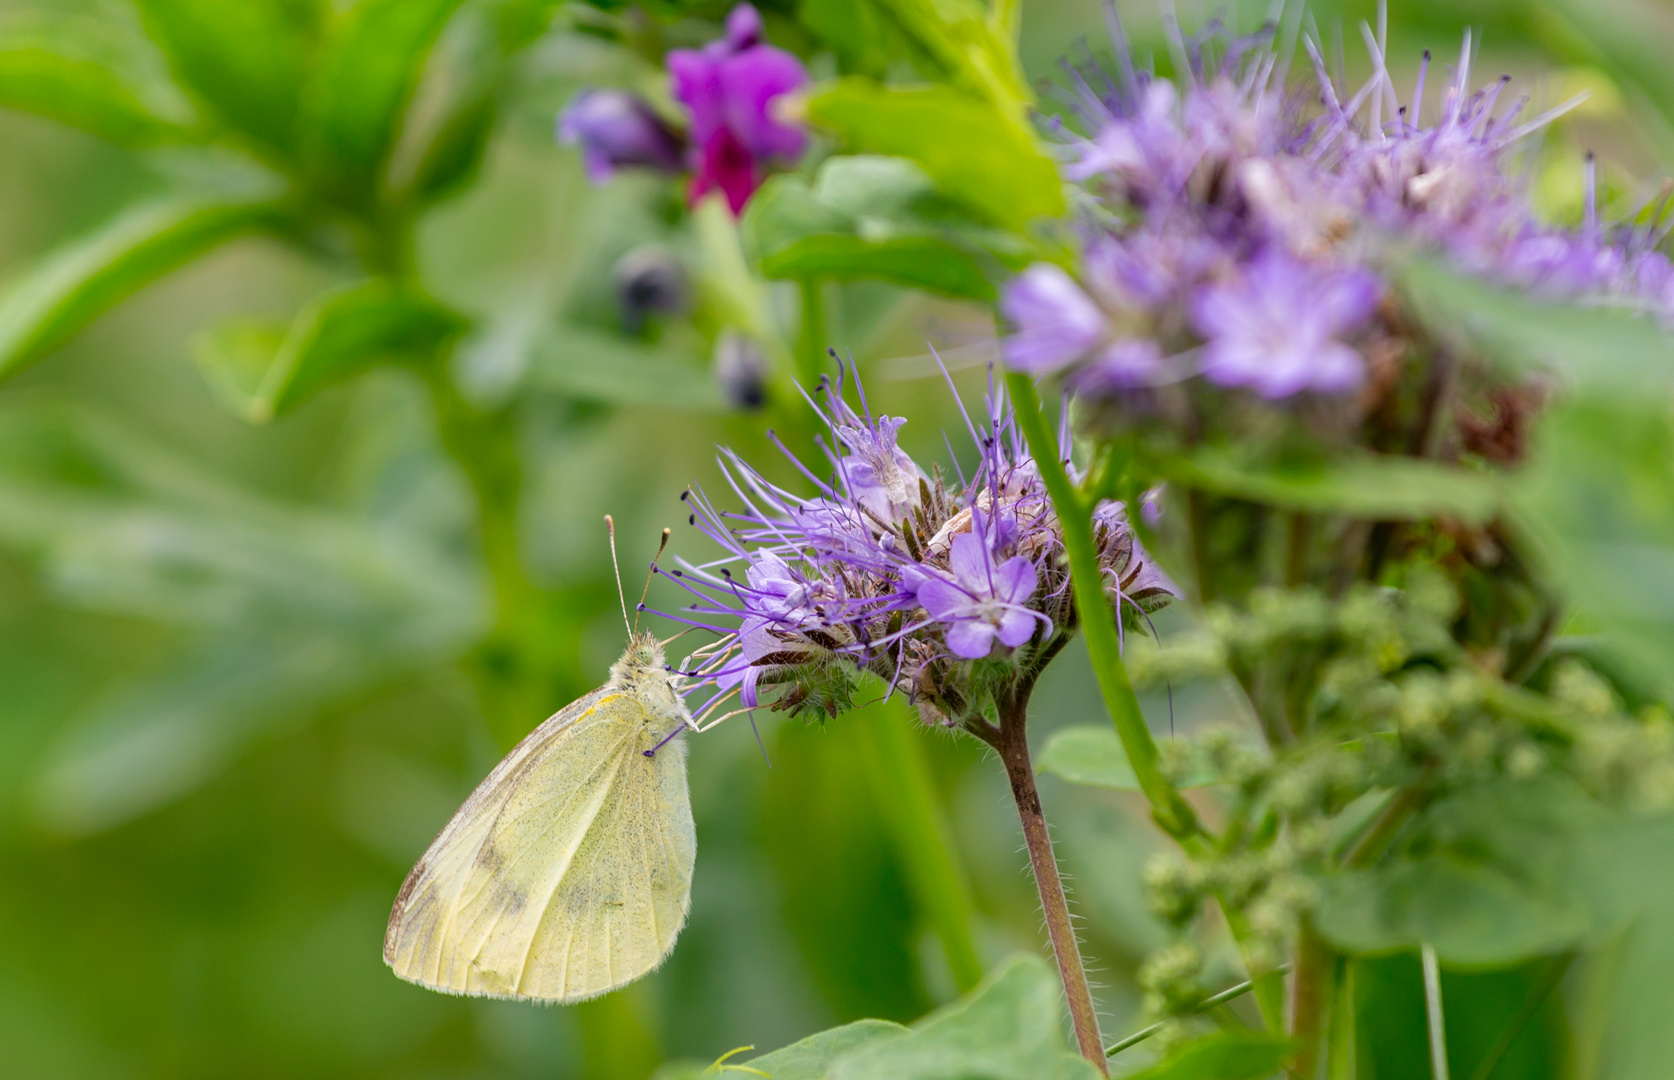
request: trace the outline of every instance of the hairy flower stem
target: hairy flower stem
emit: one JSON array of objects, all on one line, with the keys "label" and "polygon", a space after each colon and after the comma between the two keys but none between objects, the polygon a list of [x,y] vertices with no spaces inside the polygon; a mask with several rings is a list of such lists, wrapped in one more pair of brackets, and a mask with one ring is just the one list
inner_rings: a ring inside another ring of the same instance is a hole
[{"label": "hairy flower stem", "polygon": [[1106,1076],[1108,1071],[1096,1013],[1037,789],[1027,742],[1025,690],[1004,707],[998,729],[990,727],[977,733],[997,751],[1005,767],[1019,817],[1049,935],[1067,999],[1079,1051]]}]

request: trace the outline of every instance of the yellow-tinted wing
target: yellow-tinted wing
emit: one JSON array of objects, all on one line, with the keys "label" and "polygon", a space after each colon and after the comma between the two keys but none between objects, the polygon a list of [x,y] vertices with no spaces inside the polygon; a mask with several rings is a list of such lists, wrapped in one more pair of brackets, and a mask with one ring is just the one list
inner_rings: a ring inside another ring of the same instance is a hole
[{"label": "yellow-tinted wing", "polygon": [[401,978],[446,992],[558,1002],[582,1001],[620,986],[654,969],[670,951],[687,914],[696,844],[685,772],[683,740],[673,740],[647,759],[642,752],[668,733],[648,726],[646,709],[632,694],[606,687],[571,704],[532,732],[477,788],[412,870],[396,902],[385,940],[385,960]]}]

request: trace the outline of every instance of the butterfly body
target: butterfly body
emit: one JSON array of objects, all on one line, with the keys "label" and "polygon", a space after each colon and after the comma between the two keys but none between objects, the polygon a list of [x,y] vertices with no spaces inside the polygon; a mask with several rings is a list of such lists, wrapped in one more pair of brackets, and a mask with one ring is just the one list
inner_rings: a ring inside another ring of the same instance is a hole
[{"label": "butterfly body", "polygon": [[658,966],[671,950],[689,909],[695,838],[686,779],[684,741],[667,737],[692,723],[655,639],[636,634],[605,686],[562,709],[523,740],[474,791],[415,866],[397,898],[385,940],[385,959],[399,977],[443,992],[562,1003],[586,1000],[632,981]]}]

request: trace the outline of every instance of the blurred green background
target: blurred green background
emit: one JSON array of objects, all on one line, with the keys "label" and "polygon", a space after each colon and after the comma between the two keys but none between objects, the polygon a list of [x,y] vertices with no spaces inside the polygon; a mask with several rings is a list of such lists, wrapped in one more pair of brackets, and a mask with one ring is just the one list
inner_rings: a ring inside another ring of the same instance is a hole
[{"label": "blurred green background", "polygon": [[[479,172],[419,220],[416,268],[429,291],[478,320],[453,357],[453,374],[473,400],[490,403],[523,463],[518,545],[528,576],[555,599],[536,646],[551,662],[543,702],[513,725],[484,715],[474,680],[493,607],[467,484],[441,448],[429,397],[411,372],[378,369],[262,426],[234,416],[193,361],[198,337],[229,316],[288,319],[341,273],[272,239],[241,239],[139,293],[0,387],[0,1077],[645,1077],[665,1058],[713,1059],[737,1045],[771,1047],[863,1015],[910,1021],[957,991],[888,836],[889,781],[863,725],[901,720],[893,704],[819,728],[761,714],[769,768],[742,718],[693,743],[689,766],[700,851],[690,924],[664,969],[621,994],[574,1010],[447,998],[396,981],[379,958],[384,921],[402,876],[450,813],[516,736],[600,681],[623,643],[601,516],[615,514],[631,590],[663,524],[678,554],[702,555],[676,498],[692,480],[725,497],[712,460],[716,442],[762,453],[765,416],[723,409],[709,373],[712,328],[678,318],[629,334],[610,283],[619,257],[651,241],[688,254],[697,248],[670,183],[632,175],[595,189],[552,135],[553,115],[581,84],[643,86],[654,70],[560,8],[550,29],[515,57]],[[1542,206],[1557,220],[1579,217],[1582,148],[1598,150],[1609,192],[1627,196],[1674,161],[1665,64],[1674,9],[1656,1],[1418,0],[1390,11],[1391,67],[1410,75],[1423,48],[1453,57],[1466,25],[1481,29],[1479,73],[1512,72],[1539,103],[1593,92],[1530,164]],[[136,152],[33,116],[4,110],[0,127],[0,271],[13,275],[202,163],[167,151]],[[949,351],[965,393],[980,395],[992,319],[983,309],[873,285],[831,287],[828,343],[855,353],[876,408],[911,416],[904,442],[920,461],[945,459],[941,430],[963,430],[941,380],[927,378],[926,339]],[[1111,1031],[1135,1013],[1134,966],[1164,938],[1140,898],[1140,866],[1157,839],[1137,802],[1044,778],[1043,785]],[[917,730],[973,893],[982,956],[1043,947],[1034,894],[1000,773],[972,744]],[[28,34],[43,19],[76,21],[91,55],[121,71],[162,70],[126,2],[0,4],[0,33]],[[1104,48],[1097,0],[1026,1],[1022,49],[1032,77],[1047,78],[1081,35]],[[1072,649],[1037,693],[1036,735],[1103,716],[1081,653]],[[1346,38],[1346,68],[1366,69],[1357,27],[1372,5],[1319,3],[1310,9],[1325,39]],[[649,386],[592,379],[622,354],[675,365],[686,377]],[[786,4],[770,5],[770,32],[802,46],[817,74],[839,68]],[[1229,695],[1175,694],[1172,722],[1182,731],[1234,709]],[[1122,4],[1140,51],[1164,55],[1155,9]],[[1155,726],[1168,724],[1165,702],[1146,701]],[[1565,1060],[1569,1047],[1523,1050]]]}]

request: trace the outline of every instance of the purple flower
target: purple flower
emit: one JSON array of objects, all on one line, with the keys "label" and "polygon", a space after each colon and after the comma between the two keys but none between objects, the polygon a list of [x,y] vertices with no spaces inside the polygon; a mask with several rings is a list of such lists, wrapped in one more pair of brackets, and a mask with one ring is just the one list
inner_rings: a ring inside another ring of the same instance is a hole
[{"label": "purple flower", "polygon": [[1035,375],[1050,372],[1083,358],[1107,334],[1106,317],[1069,274],[1056,265],[1037,262],[1007,284],[999,308],[1016,331],[1002,342],[1002,351],[1009,366]]},{"label": "purple flower", "polygon": [[567,145],[580,144],[587,177],[596,184],[609,179],[618,167],[639,166],[672,173],[680,170],[684,149],[683,141],[642,98],[624,91],[589,89],[580,92],[558,117],[557,130],[558,140]]},{"label": "purple flower", "polygon": [[[695,673],[699,682],[742,693],[745,707],[754,707],[763,687],[778,686],[773,707],[834,715],[846,707],[852,673],[864,670],[912,697],[922,716],[957,724],[977,718],[997,683],[974,681],[968,662],[1005,649],[1011,677],[1032,679],[1039,670],[1028,666],[1062,646],[1062,635],[1077,622],[1059,524],[1035,462],[1028,456],[1003,396],[991,387],[986,418],[968,424],[980,454],[975,472],[949,484],[938,469],[927,475],[895,445],[901,419],[870,416],[862,393],[859,411],[844,401],[841,381],[819,387],[817,408],[837,444],[823,447],[836,478],[829,484],[794,458],[790,460],[817,492],[804,498],[772,483],[735,454],[725,452],[721,466],[743,507],[719,512],[698,489],[688,493],[695,524],[726,553],[718,561],[672,573],[698,600],[685,614],[669,616],[723,634]],[[1095,515],[1101,565],[1111,580],[1110,602],[1127,621],[1171,597],[1133,535],[1120,504],[1105,503]],[[1005,680],[1004,669],[982,676]]]},{"label": "purple flower", "polygon": [[1375,308],[1379,291],[1377,279],[1364,270],[1338,270],[1301,263],[1276,249],[1270,249],[1248,266],[1238,280],[1202,287],[1191,300],[1190,313],[1194,327],[1206,338],[1201,370],[1210,381],[1223,386],[1248,387],[1268,399],[1287,397],[1304,390],[1339,394],[1357,387],[1364,377],[1364,362],[1357,351],[1335,339],[1365,322]]},{"label": "purple flower", "polygon": [[988,657],[996,641],[1010,649],[1028,642],[1045,617],[1028,606],[1039,584],[1035,565],[1023,555],[1014,556],[997,565],[986,539],[972,530],[954,537],[948,559],[950,576],[914,569],[909,580],[915,581],[915,596],[933,621],[944,624],[947,647],[954,655],[969,659]]},{"label": "purple flower", "polygon": [[806,85],[808,78],[800,61],[790,54],[762,43],[760,16],[750,4],[738,4],[728,17],[725,36],[699,50],[672,50],[666,59],[675,98],[687,107],[692,117],[691,135],[698,157],[689,196],[694,202],[713,189],[722,191],[734,213],[739,213],[764,178],[765,163],[776,160],[792,161],[801,155],[807,142],[803,130],[774,116],[775,100]]}]

